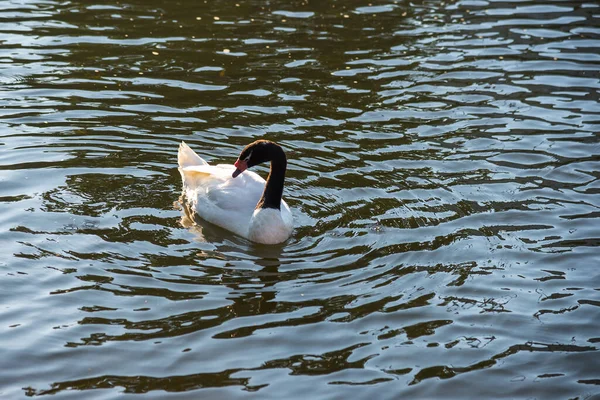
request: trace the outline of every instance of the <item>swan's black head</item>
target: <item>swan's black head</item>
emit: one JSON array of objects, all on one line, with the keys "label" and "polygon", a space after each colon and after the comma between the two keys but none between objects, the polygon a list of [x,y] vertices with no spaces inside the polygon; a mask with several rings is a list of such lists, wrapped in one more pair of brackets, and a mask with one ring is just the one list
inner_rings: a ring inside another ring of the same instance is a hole
[{"label": "swan's black head", "polygon": [[273,142],[266,140],[258,140],[248,145],[243,149],[234,165],[236,168],[232,175],[233,179],[247,169],[264,162],[273,161],[279,161],[283,159],[284,163],[283,167],[285,171],[286,164],[285,163],[286,159],[283,151],[280,146]]}]

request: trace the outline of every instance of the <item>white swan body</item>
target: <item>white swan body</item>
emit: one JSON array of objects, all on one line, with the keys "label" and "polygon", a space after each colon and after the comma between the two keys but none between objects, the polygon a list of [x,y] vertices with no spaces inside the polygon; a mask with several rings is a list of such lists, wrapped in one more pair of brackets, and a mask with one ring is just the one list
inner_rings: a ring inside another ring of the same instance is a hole
[{"label": "white swan body", "polygon": [[232,165],[220,165],[211,166],[194,152],[188,145],[182,142],[179,147],[178,157],[179,169],[183,183],[183,189],[192,210],[205,220],[237,234],[254,242],[266,244],[274,244],[283,242],[289,238],[293,229],[293,219],[290,209],[282,198],[280,209],[270,208],[256,208],[265,188],[266,181],[257,174],[251,171],[246,171],[233,179],[232,174],[237,168]]}]

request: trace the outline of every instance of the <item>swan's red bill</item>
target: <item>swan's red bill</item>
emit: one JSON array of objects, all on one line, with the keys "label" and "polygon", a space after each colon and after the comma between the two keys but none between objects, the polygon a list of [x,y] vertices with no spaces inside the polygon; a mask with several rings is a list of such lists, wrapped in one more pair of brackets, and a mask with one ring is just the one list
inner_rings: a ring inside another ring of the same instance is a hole
[{"label": "swan's red bill", "polygon": [[232,177],[235,178],[240,174],[247,169],[247,162],[243,160],[239,160],[239,158],[234,164],[234,165],[236,168],[237,169],[233,172]]}]

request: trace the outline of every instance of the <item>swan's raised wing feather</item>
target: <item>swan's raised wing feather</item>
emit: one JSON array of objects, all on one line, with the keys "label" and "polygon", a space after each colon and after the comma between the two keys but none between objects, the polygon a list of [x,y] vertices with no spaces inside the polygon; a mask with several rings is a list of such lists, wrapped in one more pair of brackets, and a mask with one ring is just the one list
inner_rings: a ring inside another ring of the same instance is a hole
[{"label": "swan's raised wing feather", "polygon": [[195,153],[183,140],[179,146],[178,155],[178,163],[180,168],[183,168],[196,165],[208,165],[208,163]]}]

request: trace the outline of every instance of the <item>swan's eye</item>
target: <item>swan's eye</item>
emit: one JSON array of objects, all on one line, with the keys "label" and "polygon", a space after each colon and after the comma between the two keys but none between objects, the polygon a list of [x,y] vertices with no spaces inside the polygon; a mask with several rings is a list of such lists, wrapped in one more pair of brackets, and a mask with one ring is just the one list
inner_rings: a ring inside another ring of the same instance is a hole
[{"label": "swan's eye", "polygon": [[244,161],[247,162],[250,160],[252,153],[252,151],[250,151],[248,155],[246,155],[248,156],[244,158]]}]

